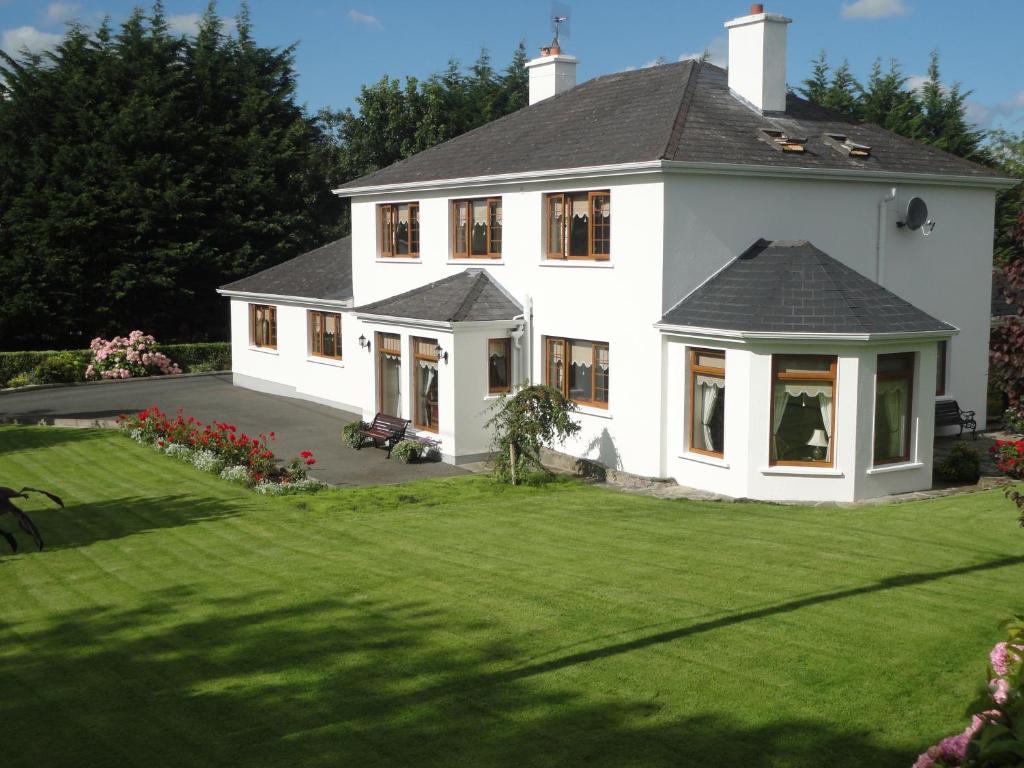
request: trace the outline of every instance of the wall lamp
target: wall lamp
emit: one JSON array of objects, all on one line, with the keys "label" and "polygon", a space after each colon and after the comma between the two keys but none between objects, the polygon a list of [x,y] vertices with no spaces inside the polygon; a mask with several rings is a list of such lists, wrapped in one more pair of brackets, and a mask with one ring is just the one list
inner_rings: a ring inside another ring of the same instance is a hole
[{"label": "wall lamp", "polygon": [[438,359],[439,360],[443,360],[447,365],[449,356],[448,352],[444,351],[442,347],[439,344],[435,346],[435,353]]},{"label": "wall lamp", "polygon": [[359,347],[368,351],[370,351],[371,346],[371,342],[366,339],[365,335],[361,334],[358,339]]}]

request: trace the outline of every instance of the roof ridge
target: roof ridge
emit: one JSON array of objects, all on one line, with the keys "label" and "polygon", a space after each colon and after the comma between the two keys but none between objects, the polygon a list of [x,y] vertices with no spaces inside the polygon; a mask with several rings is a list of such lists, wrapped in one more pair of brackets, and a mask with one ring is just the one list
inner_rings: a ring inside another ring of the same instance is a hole
[{"label": "roof ridge", "polygon": [[850,300],[850,294],[852,290],[856,290],[857,295],[863,299],[863,292],[859,286],[849,286],[845,290],[840,287],[833,276],[832,271],[839,266],[839,271],[851,273],[861,279],[868,280],[893,297],[905,303],[909,303],[904,299],[877,282],[873,281],[816,247],[808,241],[809,245],[816,251],[815,260],[828,282],[830,287],[839,297],[843,303],[861,325],[862,329],[867,330],[867,325],[864,321],[864,312],[868,310],[863,303],[859,306],[852,304]]},{"label": "roof ridge", "polygon": [[696,88],[697,73],[703,69],[704,61],[691,60],[679,107],[674,120],[664,149],[660,156],[663,159],[674,159],[683,128],[686,121]]},{"label": "roof ridge", "polygon": [[487,273],[482,269],[475,273],[475,274],[468,269],[460,274],[469,276],[474,280],[462,301],[452,314],[450,321],[457,321],[466,314],[480,296],[487,282]]}]

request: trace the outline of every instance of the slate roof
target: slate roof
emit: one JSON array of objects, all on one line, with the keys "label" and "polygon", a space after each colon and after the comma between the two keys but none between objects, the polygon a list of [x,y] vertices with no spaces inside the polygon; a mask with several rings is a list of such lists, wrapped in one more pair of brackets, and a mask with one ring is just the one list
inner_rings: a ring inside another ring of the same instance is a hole
[{"label": "slate roof", "polygon": [[[726,70],[707,63],[685,61],[598,77],[347,184],[339,189],[549,170],[661,160],[748,164],[759,166],[953,175],[980,178],[1003,178],[999,172],[868,124],[852,122],[789,93],[785,116],[764,116],[729,93]],[[782,153],[761,138],[761,128],[776,128],[807,139],[804,153]],[[846,134],[852,141],[871,146],[870,158],[856,159],[824,141],[825,132]]]},{"label": "slate roof", "polygon": [[289,260],[237,281],[222,286],[220,290],[227,293],[238,292],[327,300],[351,300],[353,296],[351,236],[346,236]]},{"label": "slate roof", "polygon": [[510,320],[523,313],[523,308],[512,296],[483,269],[471,268],[462,272],[418,288],[356,308],[356,313],[439,322],[457,322]]},{"label": "slate roof", "polygon": [[954,327],[938,320],[826,254],[807,241],[768,241],[761,239],[665,314],[660,323],[666,325],[746,332],[869,334],[955,331]]}]

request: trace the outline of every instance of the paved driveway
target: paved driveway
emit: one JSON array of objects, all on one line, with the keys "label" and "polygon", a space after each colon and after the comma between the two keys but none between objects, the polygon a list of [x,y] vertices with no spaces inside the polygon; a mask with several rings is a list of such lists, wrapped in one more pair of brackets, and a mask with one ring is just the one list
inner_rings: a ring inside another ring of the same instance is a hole
[{"label": "paved driveway", "polygon": [[274,431],[277,435],[272,447],[278,457],[287,460],[302,450],[312,450],[318,461],[310,475],[334,485],[365,485],[401,482],[429,477],[462,475],[468,471],[439,462],[406,465],[387,459],[385,451],[373,449],[354,450],[341,443],[340,431],[344,423],[357,419],[357,415],[298,399],[275,396],[232,386],[230,373],[199,376],[171,377],[0,393],[0,421],[38,422],[59,419],[102,420],[115,418],[118,414],[155,405],[172,415],[180,406],[185,413],[205,422],[215,419],[235,424],[239,430],[250,434]]}]

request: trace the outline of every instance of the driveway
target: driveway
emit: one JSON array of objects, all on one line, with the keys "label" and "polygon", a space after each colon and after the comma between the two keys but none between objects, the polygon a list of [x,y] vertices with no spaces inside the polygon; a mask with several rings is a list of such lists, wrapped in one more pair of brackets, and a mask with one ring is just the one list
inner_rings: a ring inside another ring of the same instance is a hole
[{"label": "driveway", "polygon": [[386,451],[371,448],[355,451],[340,441],[342,425],[360,416],[307,401],[271,395],[233,386],[230,373],[210,375],[156,378],[0,393],[0,422],[32,423],[59,420],[111,420],[121,413],[141,410],[153,404],[172,415],[181,407],[184,413],[205,422],[215,419],[236,425],[240,431],[252,434],[276,432],[272,448],[279,459],[286,461],[303,450],[312,450],[318,462],[310,475],[333,485],[351,486],[395,483],[424,478],[467,474],[467,470],[439,462],[406,465],[386,458]]}]

